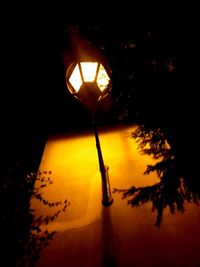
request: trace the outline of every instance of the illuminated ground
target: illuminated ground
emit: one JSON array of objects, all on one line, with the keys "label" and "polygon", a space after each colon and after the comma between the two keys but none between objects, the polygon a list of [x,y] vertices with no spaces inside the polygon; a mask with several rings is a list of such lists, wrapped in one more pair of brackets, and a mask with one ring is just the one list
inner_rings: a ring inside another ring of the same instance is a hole
[{"label": "illuminated ground", "polygon": [[[122,267],[131,266],[165,266],[188,267],[199,266],[200,260],[199,250],[200,244],[200,208],[191,204],[186,206],[186,213],[172,215],[169,210],[165,210],[162,224],[160,229],[154,226],[156,219],[156,214],[151,211],[151,204],[146,204],[138,208],[130,208],[118,194],[113,194],[114,203],[108,208],[104,208],[101,204],[101,176],[99,170],[95,140],[92,132],[81,134],[56,136],[49,138],[45,148],[40,166],[40,170],[52,171],[53,184],[44,189],[44,194],[49,200],[54,201],[68,199],[71,204],[65,213],[60,215],[57,220],[48,225],[49,230],[57,230],[58,232],[51,244],[44,251],[36,267],[62,267],[66,266],[73,267],[81,266],[96,267],[118,266]],[[109,173],[111,188],[127,188],[133,185],[138,186],[150,185],[158,181],[155,175],[147,176],[143,175],[147,165],[154,161],[148,156],[142,155],[138,152],[136,142],[129,136],[135,127],[119,127],[108,129],[104,128],[99,131],[101,146],[105,164],[109,166]],[[50,212],[38,202],[34,202],[33,206],[38,214],[45,214]]]}]

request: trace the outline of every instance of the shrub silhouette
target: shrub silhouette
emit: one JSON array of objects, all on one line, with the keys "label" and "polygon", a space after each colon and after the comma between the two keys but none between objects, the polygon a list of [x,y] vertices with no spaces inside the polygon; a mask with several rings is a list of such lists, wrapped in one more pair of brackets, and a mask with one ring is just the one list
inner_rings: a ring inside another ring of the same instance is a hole
[{"label": "shrub silhouette", "polygon": [[[3,228],[3,253],[6,261],[9,266],[24,267],[35,266],[36,263],[40,256],[42,249],[50,243],[57,231],[49,231],[43,227],[57,218],[61,212],[65,212],[69,204],[70,204],[66,198],[64,201],[50,202],[42,196],[42,189],[52,184],[51,171],[47,171],[29,172],[28,174],[21,161],[17,161],[12,168],[9,168],[5,177],[2,188],[3,194],[2,224]],[[33,209],[31,207],[31,202],[34,198],[40,201],[41,205],[45,205],[52,209],[57,209],[50,215],[46,214],[44,215],[36,216]]]}]

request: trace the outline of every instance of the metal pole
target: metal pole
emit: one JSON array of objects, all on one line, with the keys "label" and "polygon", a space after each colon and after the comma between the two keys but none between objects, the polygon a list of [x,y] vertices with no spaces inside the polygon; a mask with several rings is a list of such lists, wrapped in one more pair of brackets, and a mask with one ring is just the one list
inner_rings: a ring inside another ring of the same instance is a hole
[{"label": "metal pole", "polygon": [[103,157],[102,155],[100,143],[97,129],[95,116],[93,116],[93,126],[96,143],[96,146],[98,154],[99,166],[101,174],[102,180],[102,203],[105,207],[109,206],[113,203],[113,199],[111,195],[109,179],[108,171],[109,167],[104,165]]}]

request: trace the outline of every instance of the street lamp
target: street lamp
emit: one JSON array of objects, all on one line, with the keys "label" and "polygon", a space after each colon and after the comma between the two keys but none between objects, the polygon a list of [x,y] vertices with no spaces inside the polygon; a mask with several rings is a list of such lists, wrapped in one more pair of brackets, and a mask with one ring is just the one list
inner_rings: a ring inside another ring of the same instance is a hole
[{"label": "street lamp", "polygon": [[108,171],[108,167],[104,163],[100,143],[96,121],[96,114],[98,107],[99,102],[106,97],[109,93],[111,89],[111,74],[109,69],[107,65],[100,62],[100,61],[91,59],[93,60],[88,60],[76,61],[71,64],[68,69],[66,73],[66,80],[67,86],[71,94],[82,102],[85,107],[92,113],[92,120],[95,138],[96,142],[96,146],[98,155],[99,167],[101,173],[102,183],[102,204],[106,207],[111,205],[113,201],[111,194],[109,179]]}]

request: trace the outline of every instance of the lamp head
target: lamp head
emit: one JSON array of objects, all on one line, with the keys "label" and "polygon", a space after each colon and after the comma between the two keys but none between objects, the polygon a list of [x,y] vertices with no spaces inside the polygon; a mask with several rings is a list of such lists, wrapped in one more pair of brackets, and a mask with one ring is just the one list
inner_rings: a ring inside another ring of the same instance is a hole
[{"label": "lamp head", "polygon": [[93,111],[97,108],[98,102],[107,96],[111,89],[111,73],[107,65],[103,64],[99,61],[74,61],[69,67],[66,73],[66,80],[67,86],[70,92],[77,98],[89,109]]}]

